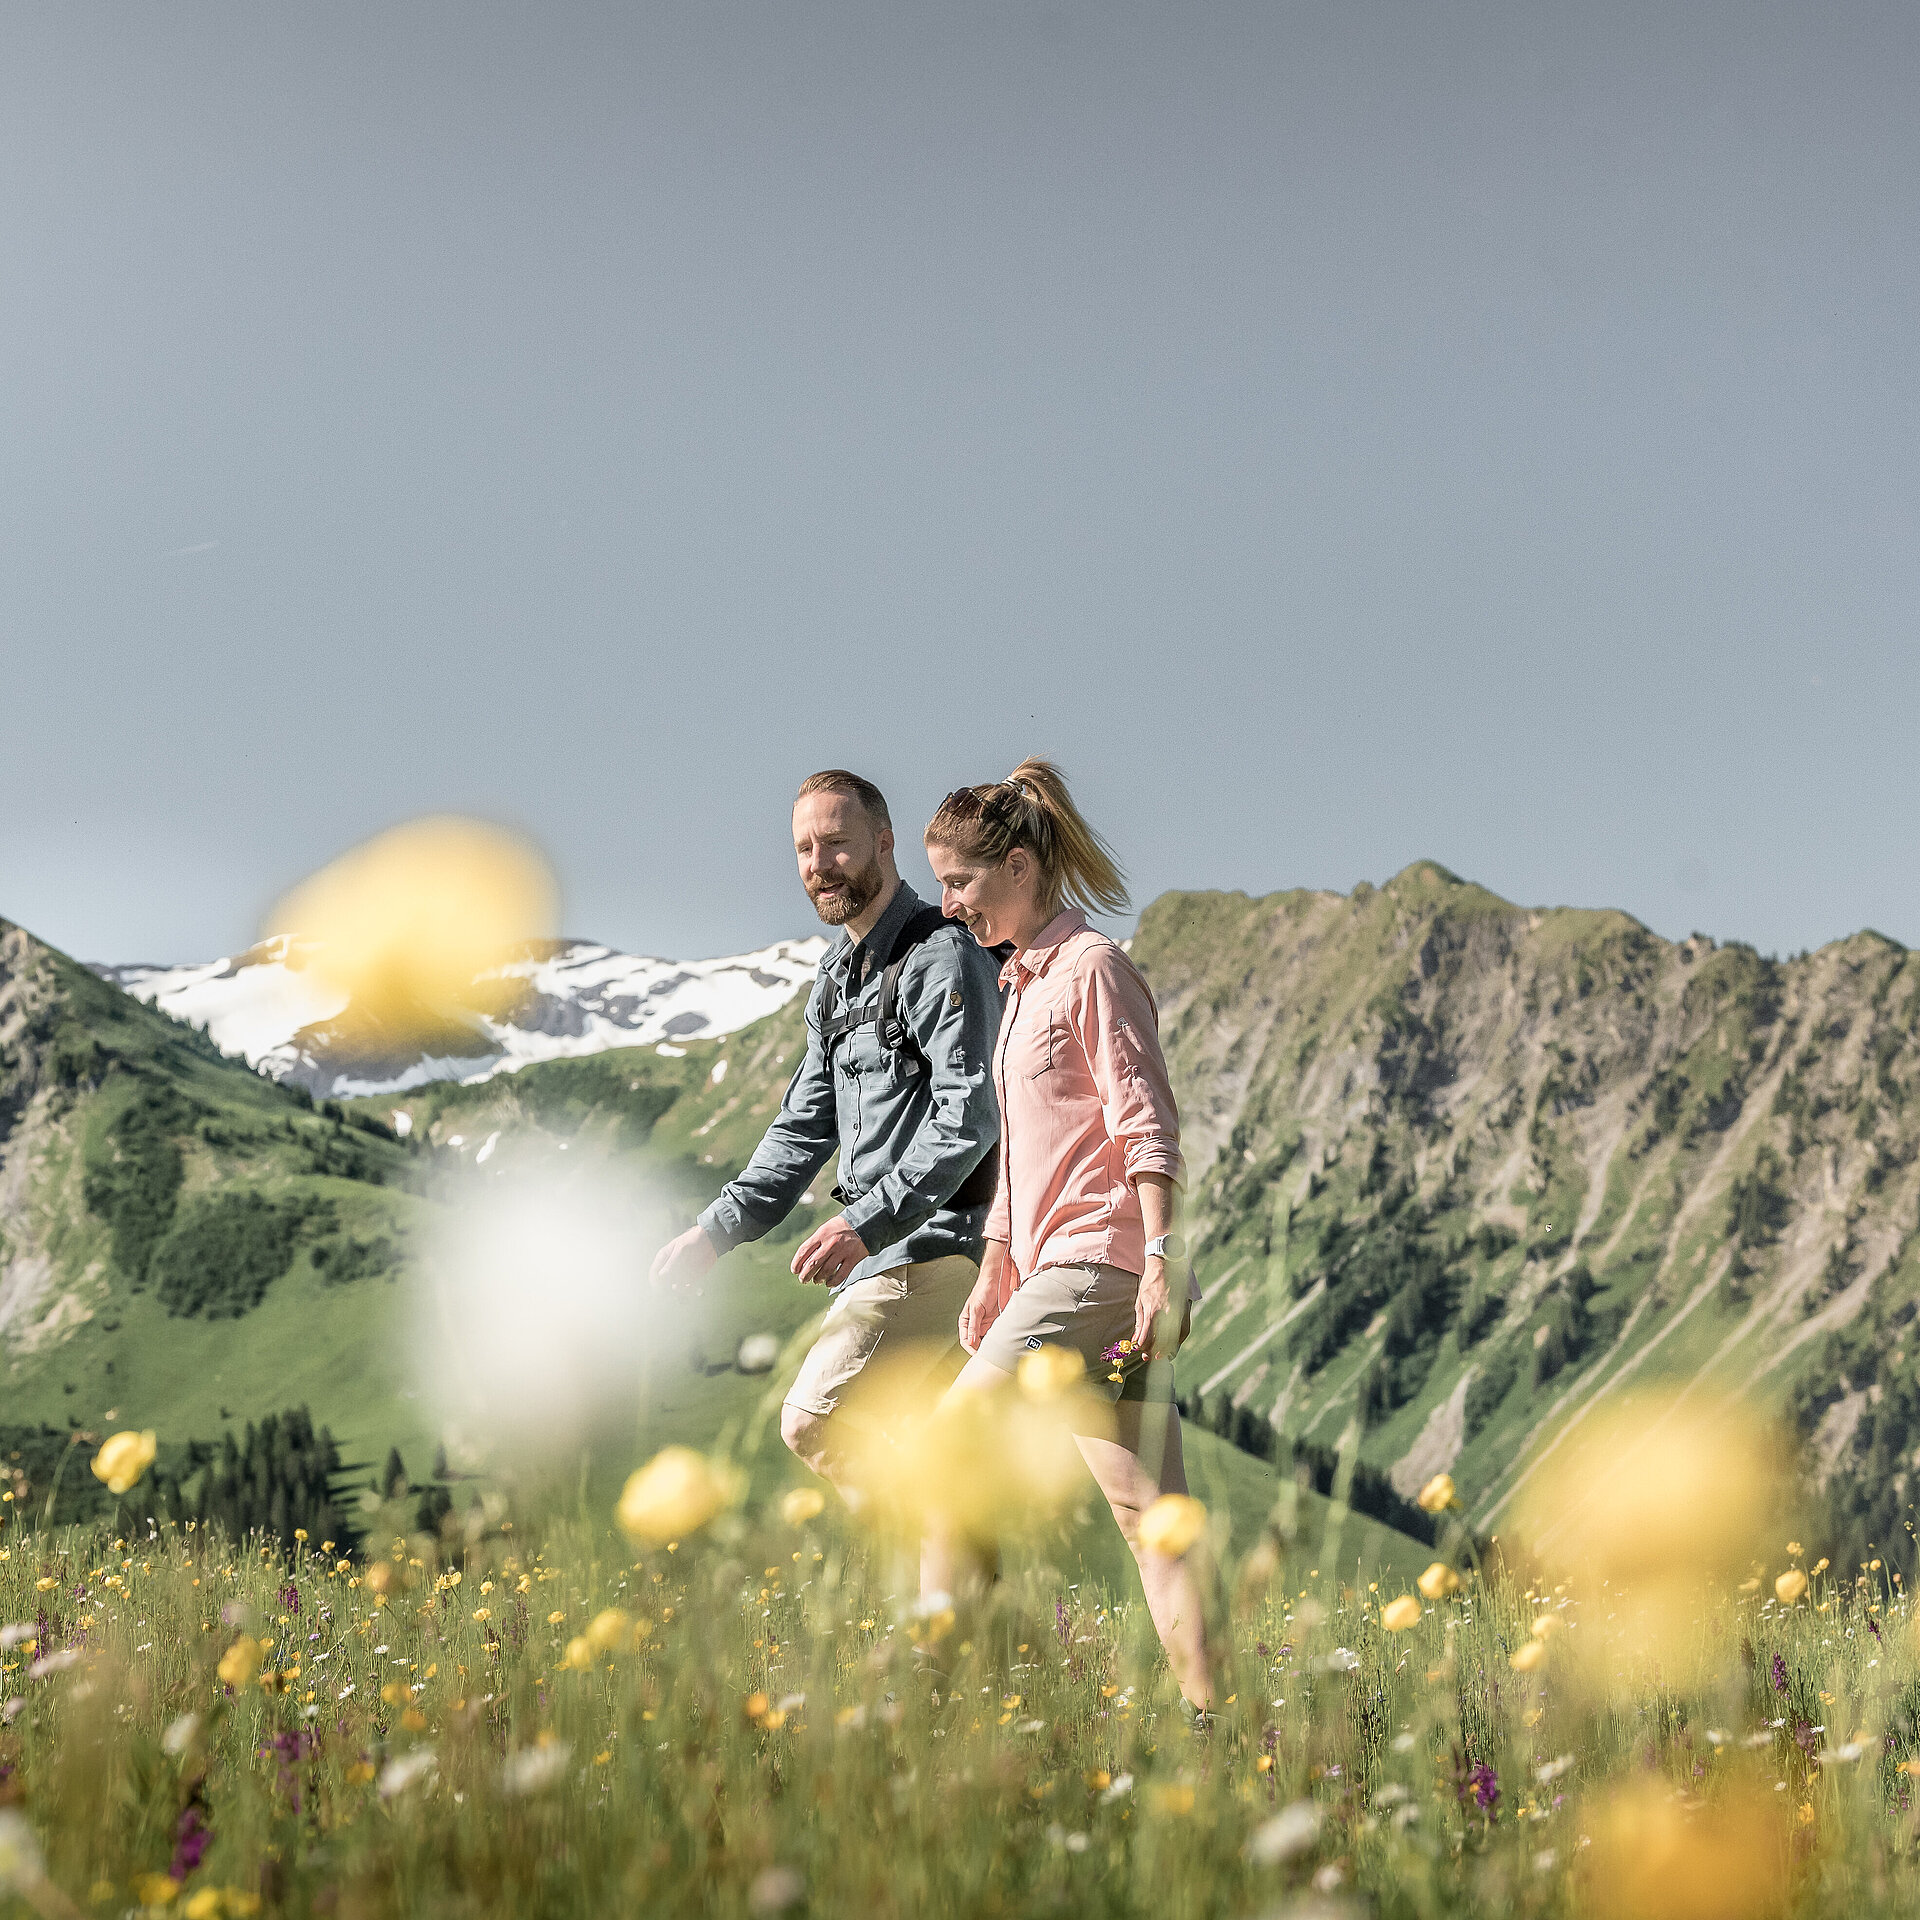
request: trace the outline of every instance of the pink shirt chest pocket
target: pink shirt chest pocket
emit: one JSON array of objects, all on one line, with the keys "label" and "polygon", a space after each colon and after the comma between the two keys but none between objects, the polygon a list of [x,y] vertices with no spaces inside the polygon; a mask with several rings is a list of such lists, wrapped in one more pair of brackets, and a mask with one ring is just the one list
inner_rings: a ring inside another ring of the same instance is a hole
[{"label": "pink shirt chest pocket", "polygon": [[1001,1068],[1009,1084],[1043,1079],[1065,1062],[1070,1038],[1058,1010],[1048,1005],[1042,996],[1029,993],[1020,1007],[1008,1035]]}]

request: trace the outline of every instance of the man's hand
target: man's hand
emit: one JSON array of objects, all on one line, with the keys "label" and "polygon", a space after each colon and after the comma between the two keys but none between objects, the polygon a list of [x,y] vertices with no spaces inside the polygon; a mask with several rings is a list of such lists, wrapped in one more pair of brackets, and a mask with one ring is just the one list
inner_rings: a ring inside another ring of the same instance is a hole
[{"label": "man's hand", "polygon": [[868,1249],[857,1231],[847,1224],[844,1215],[836,1215],[824,1222],[798,1249],[791,1264],[791,1271],[804,1283],[818,1283],[834,1287],[847,1277],[868,1255]]},{"label": "man's hand", "polygon": [[1006,1306],[1018,1284],[1005,1242],[987,1241],[980,1274],[962,1311],[958,1328],[961,1345],[970,1354],[976,1352],[984,1336]]},{"label": "man's hand", "polygon": [[703,1228],[696,1225],[661,1247],[652,1264],[651,1275],[653,1280],[678,1290],[694,1286],[712,1269],[719,1257]]},{"label": "man's hand", "polygon": [[1132,1337],[1136,1351],[1151,1359],[1170,1359],[1175,1355],[1184,1336],[1183,1316],[1171,1308],[1166,1262],[1158,1256],[1148,1256],[1137,1295],[1136,1320]]}]

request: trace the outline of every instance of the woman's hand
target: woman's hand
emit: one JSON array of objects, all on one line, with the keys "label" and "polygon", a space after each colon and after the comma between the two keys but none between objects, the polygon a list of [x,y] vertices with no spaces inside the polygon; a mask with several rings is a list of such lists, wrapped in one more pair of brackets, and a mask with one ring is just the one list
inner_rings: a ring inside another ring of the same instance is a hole
[{"label": "woman's hand", "polygon": [[959,1340],[969,1354],[976,1352],[982,1339],[1003,1310],[1018,1284],[1005,1242],[987,1241],[985,1245],[980,1274],[963,1309],[959,1322]]},{"label": "woman's hand", "polygon": [[1149,1256],[1146,1260],[1137,1296],[1136,1319],[1132,1337],[1135,1350],[1149,1359],[1171,1359],[1177,1351],[1183,1336],[1181,1316],[1172,1309],[1166,1261],[1158,1256]]}]

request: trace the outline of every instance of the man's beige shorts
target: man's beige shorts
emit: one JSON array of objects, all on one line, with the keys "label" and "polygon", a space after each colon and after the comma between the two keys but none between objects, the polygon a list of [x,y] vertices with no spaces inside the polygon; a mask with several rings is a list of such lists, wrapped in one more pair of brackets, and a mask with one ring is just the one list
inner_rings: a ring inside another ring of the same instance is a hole
[{"label": "man's beige shorts", "polygon": [[975,1261],[956,1255],[884,1271],[850,1283],[836,1295],[820,1332],[785,1399],[788,1406],[822,1418],[845,1408],[879,1418],[929,1411],[967,1359],[958,1339],[958,1320],[979,1273]]}]

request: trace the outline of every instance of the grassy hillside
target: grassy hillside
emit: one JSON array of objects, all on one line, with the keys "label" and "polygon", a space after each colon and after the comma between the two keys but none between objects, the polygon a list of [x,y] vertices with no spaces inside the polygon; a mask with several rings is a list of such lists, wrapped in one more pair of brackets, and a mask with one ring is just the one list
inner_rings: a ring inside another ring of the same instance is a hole
[{"label": "grassy hillside", "polygon": [[409,1430],[397,1357],[396,1284],[429,1204],[421,1192],[432,1155],[404,1146],[374,1120],[322,1110],[221,1055],[203,1036],[154,1012],[17,928],[0,921],[0,1391],[8,1421],[90,1429],[119,1423],[208,1438],[305,1398],[325,1408],[351,1457]]},{"label": "grassy hillside", "polygon": [[1871,932],[1785,963],[1699,937],[1671,945],[1619,913],[1521,909],[1424,862],[1355,894],[1166,895],[1145,914],[1133,950],[1155,986],[1187,1128],[1205,1302],[1191,1356],[1195,1384],[1319,1442],[1357,1431],[1361,1452],[1408,1492],[1436,1470],[1455,1474],[1481,1527],[1497,1527],[1531,1468],[1605,1395],[1656,1383],[1710,1398],[1762,1397],[1797,1419],[1842,1552],[1893,1539],[1907,1508],[1906,1459],[1920,1439],[1920,1410],[1897,1376],[1920,1285],[1920,1105],[1914,1102],[1920,963]]},{"label": "grassy hillside", "polygon": [[[472,1086],[439,1083],[406,1096],[314,1108],[13,927],[0,934],[0,1092],[9,1126],[0,1147],[0,1353],[8,1429],[31,1443],[0,1450],[58,1458],[58,1434],[152,1426],[174,1447],[219,1440],[284,1409],[305,1405],[336,1439],[351,1485],[375,1480],[394,1447],[419,1485],[443,1437],[419,1395],[413,1280],[436,1219],[458,1193],[563,1151],[667,1197],[685,1222],[748,1156],[778,1102],[801,1046],[800,1004],[738,1035],[676,1049],[637,1048],[533,1067]],[[733,1365],[741,1339],[757,1332],[788,1342],[827,1302],[786,1270],[796,1243],[829,1208],[830,1167],[806,1204],[769,1241],[730,1256],[708,1289],[690,1334],[649,1356],[625,1419],[603,1426],[582,1462],[578,1496],[603,1509],[637,1456],[672,1439],[703,1445],[748,1429],[770,1386]],[[1194,1441],[1194,1478],[1230,1510],[1243,1545],[1275,1504],[1274,1470],[1201,1434]],[[1358,1515],[1330,1535],[1327,1502],[1301,1493],[1298,1531],[1344,1567],[1411,1567],[1423,1548]],[[1103,1511],[1037,1551],[1117,1577],[1124,1570],[1117,1540]],[[791,1474],[773,1420],[762,1419],[754,1477],[769,1486]]]}]

